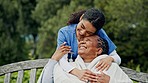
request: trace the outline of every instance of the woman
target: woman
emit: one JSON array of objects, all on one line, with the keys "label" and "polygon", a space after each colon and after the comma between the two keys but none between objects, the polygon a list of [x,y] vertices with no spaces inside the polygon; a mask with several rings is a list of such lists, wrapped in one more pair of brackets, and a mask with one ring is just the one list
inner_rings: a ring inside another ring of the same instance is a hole
[{"label": "woman", "polygon": [[100,10],[93,8],[90,9],[78,12],[73,14],[68,22],[68,26],[66,26],[60,29],[58,33],[57,43],[57,47],[58,47],[64,42],[66,42],[66,46],[67,45],[71,47],[71,52],[74,54],[68,54],[68,56],[65,55],[64,57],[59,60],[61,61],[59,61],[62,68],[66,71],[76,76],[81,80],[84,81],[88,78],[92,77],[91,72],[88,72],[84,70],[79,70],[75,68],[68,63],[67,58],[67,56],[70,61],[72,59],[74,61],[78,54],[78,46],[77,42],[84,38],[86,36],[90,36],[96,34],[102,38],[106,40],[107,40],[109,47],[108,57],[101,60],[96,67],[97,70],[107,70],[110,66],[111,62],[117,62],[115,63],[120,64],[121,62],[121,60],[119,56],[116,52],[116,47],[112,41],[110,39],[102,28],[104,25],[105,21],[105,17],[103,13]]}]

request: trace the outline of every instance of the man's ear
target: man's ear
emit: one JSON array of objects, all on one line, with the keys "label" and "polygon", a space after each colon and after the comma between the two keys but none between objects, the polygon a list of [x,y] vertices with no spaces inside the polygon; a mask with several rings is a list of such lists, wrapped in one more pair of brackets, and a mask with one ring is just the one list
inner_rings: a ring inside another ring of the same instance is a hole
[{"label": "man's ear", "polygon": [[83,14],[82,14],[79,20],[80,21],[81,21],[83,16],[85,15]]},{"label": "man's ear", "polygon": [[97,55],[98,55],[102,54],[103,49],[102,48],[98,48],[97,51]]}]

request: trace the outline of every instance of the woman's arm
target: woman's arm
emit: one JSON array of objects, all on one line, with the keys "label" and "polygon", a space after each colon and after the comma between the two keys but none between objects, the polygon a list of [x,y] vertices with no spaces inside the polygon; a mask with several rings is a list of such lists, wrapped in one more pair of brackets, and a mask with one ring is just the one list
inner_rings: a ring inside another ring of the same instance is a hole
[{"label": "woman's arm", "polygon": [[102,29],[98,31],[98,35],[102,38],[106,40],[108,43],[109,50],[108,54],[109,56],[105,58],[100,60],[101,61],[97,64],[96,68],[99,70],[105,70],[103,69],[107,70],[108,70],[108,69],[110,66],[112,62],[114,62],[118,64],[119,66],[121,63],[121,59],[119,55],[117,53],[115,49],[116,49],[116,46],[115,45],[110,39],[107,35],[105,31]]},{"label": "woman's arm", "polygon": [[113,59],[113,62],[117,63],[119,66],[121,63],[121,59],[119,55],[117,53],[115,49],[114,51],[109,54],[109,57],[110,55]]},{"label": "woman's arm", "polygon": [[121,59],[117,53],[116,54],[116,50],[114,50],[108,57],[101,59],[99,63],[96,65],[97,70],[103,70],[101,71],[106,70],[108,70],[111,65],[112,62],[114,62],[118,64],[119,66],[121,63]]},{"label": "woman's arm", "polygon": [[64,71],[68,72],[68,73],[74,69],[75,67],[72,66],[67,60],[67,54],[63,56],[59,61],[59,63],[61,67]]},{"label": "woman's arm", "polygon": [[49,59],[48,63],[47,63],[42,71],[38,80],[37,83],[53,83],[54,79],[53,81],[53,71],[54,67],[57,62],[56,60]]}]

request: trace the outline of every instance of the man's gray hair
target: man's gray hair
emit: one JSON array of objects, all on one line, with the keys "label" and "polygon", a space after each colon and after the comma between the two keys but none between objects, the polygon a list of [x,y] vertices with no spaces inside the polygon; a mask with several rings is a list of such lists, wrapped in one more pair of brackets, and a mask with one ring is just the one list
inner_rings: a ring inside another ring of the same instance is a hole
[{"label": "man's gray hair", "polygon": [[100,37],[98,37],[97,41],[98,39],[98,47],[97,45],[98,48],[101,47],[103,51],[102,50],[102,54],[108,54],[108,51],[109,49],[107,40],[104,39]]}]

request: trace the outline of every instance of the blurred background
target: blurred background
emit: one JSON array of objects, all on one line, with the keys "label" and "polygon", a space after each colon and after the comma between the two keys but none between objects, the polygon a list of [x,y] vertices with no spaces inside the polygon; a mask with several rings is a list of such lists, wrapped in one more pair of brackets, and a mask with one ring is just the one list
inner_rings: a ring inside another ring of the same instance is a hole
[{"label": "blurred background", "polygon": [[103,28],[111,39],[117,46],[117,51],[120,56],[122,60],[122,64],[121,65],[138,71],[147,72],[148,74],[148,17],[148,0],[86,0],[31,0],[0,0],[0,65],[3,65],[15,62],[27,60],[31,60],[41,58],[50,58],[54,51],[55,51],[56,47],[57,32],[61,27],[66,26],[67,21],[71,13],[81,10],[90,8],[94,7],[99,9],[103,11],[106,17],[106,23]]}]

